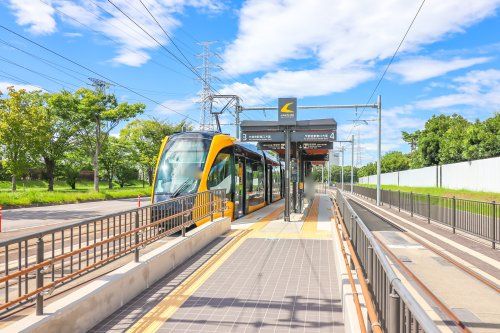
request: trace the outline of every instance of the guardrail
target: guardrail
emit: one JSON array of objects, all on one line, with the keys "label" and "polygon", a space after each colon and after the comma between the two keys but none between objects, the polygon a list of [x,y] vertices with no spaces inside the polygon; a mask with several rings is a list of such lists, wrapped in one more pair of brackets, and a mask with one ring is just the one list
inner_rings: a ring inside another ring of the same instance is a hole
[{"label": "guardrail", "polygon": [[0,242],[0,280],[0,314],[5,314],[19,306],[32,301],[36,302],[36,315],[43,315],[43,304],[44,296],[51,293],[57,288],[77,279],[83,275],[134,252],[134,261],[139,261],[140,250],[145,246],[161,238],[180,232],[184,237],[186,228],[203,219],[212,219],[219,216],[223,217],[226,206],[226,194],[223,188],[199,193],[187,195],[151,205],[97,218],[69,224],[29,235]]},{"label": "guardrail", "polygon": [[384,252],[371,232],[365,225],[339,190],[337,188],[336,198],[342,219],[347,228],[347,232],[363,268],[364,274],[369,283],[375,306],[381,326],[384,332],[395,333],[410,333],[423,331],[429,333],[440,332],[436,324],[400,280],[392,268]]},{"label": "guardrail", "polygon": [[[490,202],[479,201],[464,199],[453,197],[444,197],[418,193],[386,190],[381,190],[381,203],[389,205],[390,208],[396,208],[408,212],[411,216],[418,215],[427,219],[428,223],[435,222],[450,227],[453,233],[458,230],[481,238],[491,242],[492,249],[496,249],[496,243],[500,243],[500,204],[494,201]],[[376,189],[360,186],[354,186],[353,190],[355,194],[360,195],[375,201],[376,199]]]}]

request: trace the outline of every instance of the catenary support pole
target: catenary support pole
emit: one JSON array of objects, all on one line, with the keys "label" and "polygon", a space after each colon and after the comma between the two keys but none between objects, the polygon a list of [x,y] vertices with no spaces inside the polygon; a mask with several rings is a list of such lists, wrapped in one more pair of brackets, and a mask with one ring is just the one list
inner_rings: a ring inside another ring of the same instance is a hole
[{"label": "catenary support pole", "polygon": [[353,189],[354,171],[354,135],[352,135],[351,140],[351,167],[350,192],[353,193]]},{"label": "catenary support pole", "polygon": [[377,105],[378,105],[377,110],[378,108],[378,133],[377,154],[377,179],[376,200],[376,205],[380,207],[381,191],[381,114],[382,110],[381,101],[381,95],[379,95]]},{"label": "catenary support pole", "polygon": [[341,186],[342,192],[344,189],[344,146],[341,146],[341,157],[342,161],[341,166]]}]

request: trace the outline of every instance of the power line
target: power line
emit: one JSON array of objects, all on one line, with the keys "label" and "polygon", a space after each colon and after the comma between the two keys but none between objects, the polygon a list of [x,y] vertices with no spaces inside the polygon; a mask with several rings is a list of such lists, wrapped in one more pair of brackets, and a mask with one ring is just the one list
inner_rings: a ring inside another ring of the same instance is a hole
[{"label": "power line", "polygon": [[174,46],[186,61],[191,67],[191,68],[195,67],[193,65],[188,59],[182,51],[177,45],[173,39],[170,35],[163,27],[149,9],[143,2],[142,0],[139,0],[144,9],[145,9],[158,26],[163,32]]},{"label": "power line", "polygon": [[[370,96],[368,100],[365,104],[369,104],[374,95],[388,71],[389,68],[393,62],[398,52],[406,38],[414,23],[422,8],[425,3],[426,0],[422,0],[422,1],[416,13],[413,18],[404,35],[397,47],[385,69],[382,75],[378,81]],[[365,109],[366,108],[363,108],[360,113],[357,119],[359,119],[362,115]],[[348,137],[352,132],[353,128],[352,126],[349,132]]]},{"label": "power line", "polygon": [[79,87],[71,83],[58,79],[46,74],[37,71],[32,69],[0,56],[0,60],[23,69],[30,72],[38,75],[61,86],[65,89],[65,85],[73,86],[74,87],[78,88]]},{"label": "power line", "polygon": [[0,23],[0,28],[1,28],[41,48],[73,64],[90,72],[103,78],[107,81],[123,88],[130,92],[131,92],[161,107],[178,114],[191,120],[197,123],[200,123],[193,118],[183,114],[152,99],[142,94],[137,92],[132,89],[113,80],[95,71],[90,68],[75,61],[57,52],[52,50],[47,47],[24,36],[16,32],[1,24]]},{"label": "power line", "polygon": [[[76,18],[66,13],[57,7],[53,7],[44,0],[39,0],[48,6],[49,6],[61,14],[76,22],[80,25],[86,28],[99,35],[101,35],[108,40],[128,51],[135,54],[140,54],[136,51],[124,45],[120,42],[108,36],[104,33],[95,29],[88,25],[83,23]],[[190,79],[192,78],[183,73],[178,71],[152,59],[149,60],[158,66]],[[120,27],[112,23],[106,22],[124,33],[137,41],[142,42],[140,39],[132,35]],[[88,0],[99,8],[108,14],[114,17],[114,15],[102,7],[97,3],[92,0]],[[100,21],[104,22],[100,16],[84,7],[81,7],[87,12],[93,15]]]},{"label": "power line", "polygon": [[193,68],[184,63],[180,58],[167,48],[153,36],[139,24],[130,16],[126,13],[118,6],[111,0],[106,0],[125,16],[152,39],[163,49],[169,54],[171,55],[179,62],[185,67],[198,77],[199,79],[203,80],[202,76]]}]

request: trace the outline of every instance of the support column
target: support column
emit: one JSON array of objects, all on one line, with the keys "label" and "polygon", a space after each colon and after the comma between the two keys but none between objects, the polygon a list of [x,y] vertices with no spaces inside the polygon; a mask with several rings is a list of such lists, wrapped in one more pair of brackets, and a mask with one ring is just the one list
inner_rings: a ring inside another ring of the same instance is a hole
[{"label": "support column", "polygon": [[284,221],[290,221],[290,164],[290,155],[291,151],[290,146],[290,132],[288,126],[285,129],[285,176],[284,178],[285,186],[284,188],[285,192],[284,194],[285,198]]}]

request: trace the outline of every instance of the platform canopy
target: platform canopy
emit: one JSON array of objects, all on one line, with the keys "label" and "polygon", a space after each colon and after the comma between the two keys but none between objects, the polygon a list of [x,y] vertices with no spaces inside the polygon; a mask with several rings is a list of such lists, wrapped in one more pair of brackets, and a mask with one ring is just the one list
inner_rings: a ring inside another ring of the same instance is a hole
[{"label": "platform canopy", "polygon": [[258,142],[259,146],[264,150],[275,150],[283,159],[285,155],[285,130],[290,130],[290,142],[292,146],[291,153],[291,157],[295,157],[298,151],[302,152],[304,161],[318,162],[328,160],[328,150],[333,148],[333,141],[336,141],[337,124],[335,120],[331,119],[298,120],[292,125],[284,125],[279,121],[245,120],[241,122],[241,129],[242,133],[241,138],[241,142]]}]

